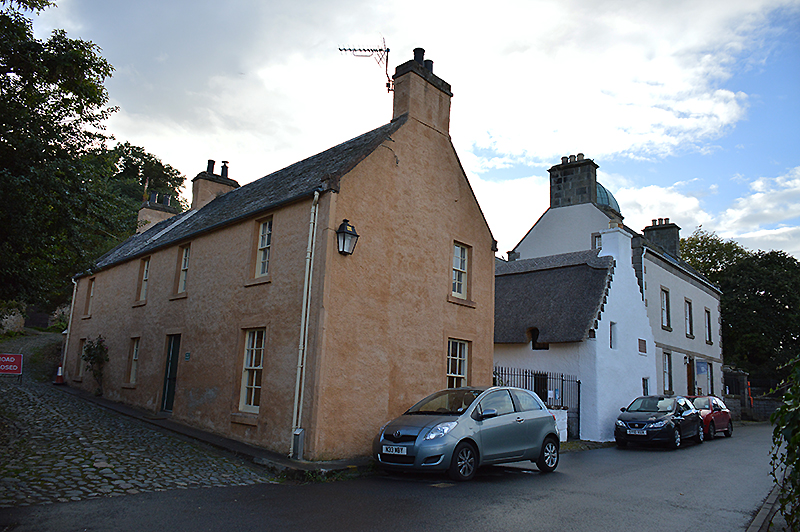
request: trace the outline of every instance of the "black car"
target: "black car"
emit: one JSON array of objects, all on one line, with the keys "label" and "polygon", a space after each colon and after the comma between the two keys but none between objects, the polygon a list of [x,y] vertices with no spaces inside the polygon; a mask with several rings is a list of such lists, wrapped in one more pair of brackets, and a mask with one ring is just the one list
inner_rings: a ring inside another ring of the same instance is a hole
[{"label": "black car", "polygon": [[689,400],[681,396],[653,395],[636,398],[627,408],[621,408],[621,412],[615,424],[615,439],[618,447],[624,447],[629,443],[665,443],[674,448],[679,448],[685,439],[692,438],[698,443],[702,443],[704,435],[702,420],[700,413]]}]

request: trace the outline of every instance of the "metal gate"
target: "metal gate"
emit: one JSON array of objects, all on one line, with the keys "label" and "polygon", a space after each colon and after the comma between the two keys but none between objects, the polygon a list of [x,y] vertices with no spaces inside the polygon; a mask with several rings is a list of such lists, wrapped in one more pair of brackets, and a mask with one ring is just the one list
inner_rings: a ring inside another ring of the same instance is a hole
[{"label": "metal gate", "polygon": [[553,373],[517,368],[495,366],[493,376],[495,385],[512,386],[534,391],[548,407],[568,407],[568,438],[573,439],[580,439],[580,393],[581,381],[574,375],[559,373]]}]

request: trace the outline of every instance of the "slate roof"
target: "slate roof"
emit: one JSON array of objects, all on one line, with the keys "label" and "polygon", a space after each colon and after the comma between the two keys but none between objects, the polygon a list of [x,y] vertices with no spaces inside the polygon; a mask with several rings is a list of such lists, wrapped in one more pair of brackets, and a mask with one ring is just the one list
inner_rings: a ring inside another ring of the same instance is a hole
[{"label": "slate roof", "polygon": [[339,179],[349,172],[402,126],[407,121],[407,115],[403,115],[387,124],[380,127],[220,196],[198,210],[184,212],[161,222],[144,232],[133,236],[100,258],[96,264],[95,271],[150,253],[156,250],[276,208],[313,195],[314,191],[337,190]]},{"label": "slate roof", "polygon": [[538,343],[580,342],[587,338],[602,308],[613,273],[614,262],[611,256],[598,257],[599,250],[590,250],[538,258],[496,263],[495,274],[495,343],[522,343],[531,342],[527,332],[533,327],[539,330]]}]

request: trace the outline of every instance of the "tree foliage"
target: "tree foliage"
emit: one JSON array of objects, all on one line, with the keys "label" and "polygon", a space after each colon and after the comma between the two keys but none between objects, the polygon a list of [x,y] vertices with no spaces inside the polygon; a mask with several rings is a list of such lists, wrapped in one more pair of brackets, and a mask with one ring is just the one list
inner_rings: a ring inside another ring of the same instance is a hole
[{"label": "tree foliage", "polygon": [[771,416],[770,420],[773,425],[773,441],[771,465],[773,478],[780,489],[780,494],[778,498],[779,508],[786,521],[789,530],[800,530],[800,356],[793,359],[786,367],[788,375],[784,382],[785,390],[782,403]]},{"label": "tree foliage", "polygon": [[782,251],[751,252],[732,240],[723,240],[714,233],[697,228],[690,236],[681,240],[681,257],[721,290],[722,349],[725,363],[747,371],[754,378],[775,380],[783,376],[780,368],[800,352],[800,262]]},{"label": "tree foliage", "polygon": [[723,240],[714,233],[703,230],[702,227],[697,227],[689,237],[682,238],[680,242],[681,257],[691,266],[718,287],[724,277],[724,270],[747,256],[751,253],[733,240]]},{"label": "tree foliage", "polygon": [[100,54],[100,48],[90,42],[68,38],[64,30],[54,30],[47,40],[34,39],[32,21],[24,15],[23,10],[40,10],[54,4],[49,0],[0,0],[0,86],[0,304],[12,301],[34,303],[47,310],[69,300],[72,276],[87,269],[97,257],[132,234],[136,227],[136,212],[141,205],[144,183],[148,178],[150,191],[176,196],[185,179],[180,173],[143,149],[126,143],[108,150],[103,121],[116,109],[109,107],[104,81],[112,74],[113,68]]},{"label": "tree foliage", "polygon": [[778,378],[782,376],[781,368],[800,353],[800,262],[782,251],[759,251],[743,258],[726,268],[720,286],[723,293],[721,305],[723,353],[726,363],[734,363],[755,378]]}]

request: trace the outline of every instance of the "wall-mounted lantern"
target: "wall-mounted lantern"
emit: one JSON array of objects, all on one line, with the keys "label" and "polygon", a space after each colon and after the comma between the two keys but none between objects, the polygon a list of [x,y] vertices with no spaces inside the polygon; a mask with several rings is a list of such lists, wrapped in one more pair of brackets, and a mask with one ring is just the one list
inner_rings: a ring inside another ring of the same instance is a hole
[{"label": "wall-mounted lantern", "polygon": [[337,234],[338,248],[339,253],[345,255],[351,255],[353,252],[359,236],[355,230],[353,225],[351,225],[347,219],[344,219],[342,223],[336,231]]}]

